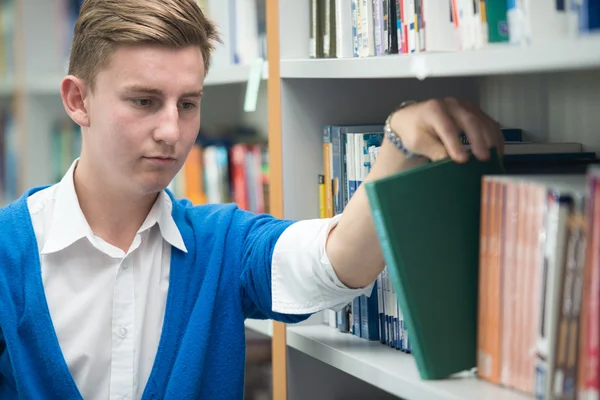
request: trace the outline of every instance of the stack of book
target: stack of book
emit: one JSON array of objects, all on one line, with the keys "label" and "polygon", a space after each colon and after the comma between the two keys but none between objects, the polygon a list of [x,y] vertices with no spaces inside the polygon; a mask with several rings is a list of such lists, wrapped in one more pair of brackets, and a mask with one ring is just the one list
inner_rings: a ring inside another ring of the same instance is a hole
[{"label": "stack of book", "polygon": [[342,58],[378,56],[429,51],[449,51],[478,49],[490,44],[506,42],[517,44],[533,44],[578,36],[600,29],[600,3],[596,0],[584,1],[569,0],[556,2],[527,0],[522,1],[488,0],[483,1],[449,0],[311,0],[309,55],[314,58]]},{"label": "stack of book", "polygon": [[[414,354],[421,376],[426,379],[441,379],[475,367],[481,379],[543,398],[574,398],[575,394],[600,388],[596,344],[600,338],[592,327],[597,325],[597,293],[600,289],[600,264],[597,228],[600,205],[595,194],[600,180],[600,170],[594,153],[587,152],[579,143],[532,143],[522,140],[525,135],[520,129],[504,129],[506,154],[481,163],[472,157],[467,164],[457,164],[448,159],[416,167],[381,180],[367,183],[366,188],[387,265],[377,279],[371,296],[360,296],[341,311],[325,312],[325,323],[339,330],[370,340],[375,340]],[[321,218],[341,213],[376,161],[383,137],[382,125],[354,125],[350,126],[325,126],[323,132],[324,170],[319,179]],[[580,163],[574,170],[565,159],[579,159]]]}]

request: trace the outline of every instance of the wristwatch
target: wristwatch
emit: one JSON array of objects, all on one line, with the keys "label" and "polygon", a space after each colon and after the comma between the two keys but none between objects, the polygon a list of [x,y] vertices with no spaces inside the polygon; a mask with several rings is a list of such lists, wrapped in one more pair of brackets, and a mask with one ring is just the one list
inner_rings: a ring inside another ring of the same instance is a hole
[{"label": "wristwatch", "polygon": [[385,138],[391,142],[394,146],[404,154],[407,158],[420,157],[420,155],[407,150],[398,134],[391,129],[391,119],[394,114],[399,110],[413,104],[418,102],[414,100],[403,101],[392,113],[390,113],[385,122],[384,128],[384,132]]}]

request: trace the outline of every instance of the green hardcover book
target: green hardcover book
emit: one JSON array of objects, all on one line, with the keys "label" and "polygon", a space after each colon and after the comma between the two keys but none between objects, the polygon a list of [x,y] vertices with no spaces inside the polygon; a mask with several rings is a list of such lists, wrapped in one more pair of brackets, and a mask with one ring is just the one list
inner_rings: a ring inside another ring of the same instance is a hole
[{"label": "green hardcover book", "polygon": [[489,160],[481,163],[472,156],[467,163],[458,164],[449,159],[422,165],[380,180],[366,183],[365,187],[385,260],[409,331],[414,356],[422,379],[443,379],[476,366],[480,199],[482,176],[504,173],[500,157],[494,150]]},{"label": "green hardcover book", "polygon": [[509,42],[509,35],[507,17],[507,0],[486,0],[481,3],[485,10],[488,29],[488,41],[492,43]]}]

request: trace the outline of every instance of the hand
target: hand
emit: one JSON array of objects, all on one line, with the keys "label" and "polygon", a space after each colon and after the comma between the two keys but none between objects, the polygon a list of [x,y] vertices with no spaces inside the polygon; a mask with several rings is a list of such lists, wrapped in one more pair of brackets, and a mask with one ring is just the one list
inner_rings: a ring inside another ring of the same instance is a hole
[{"label": "hand", "polygon": [[501,155],[504,150],[504,141],[500,129],[500,125],[477,107],[465,101],[449,98],[424,101],[408,106],[396,112],[392,117],[390,124],[391,128],[400,138],[406,148],[410,151],[435,161],[450,157],[457,162],[464,162],[468,160],[468,153],[461,141],[459,136],[461,132],[465,133],[469,141],[474,156],[481,160],[489,159],[490,149],[494,147]]}]

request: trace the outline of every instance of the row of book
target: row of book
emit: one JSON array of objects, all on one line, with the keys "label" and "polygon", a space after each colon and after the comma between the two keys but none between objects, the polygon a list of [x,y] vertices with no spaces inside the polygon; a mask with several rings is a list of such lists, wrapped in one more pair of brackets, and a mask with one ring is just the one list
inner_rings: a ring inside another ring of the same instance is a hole
[{"label": "row of book", "polygon": [[[327,218],[342,212],[348,201],[361,184],[375,162],[383,139],[382,126],[372,125],[359,127],[325,126],[323,138],[325,170],[318,178],[320,209],[320,218]],[[358,296],[340,310],[326,310],[323,315],[325,324],[340,331],[368,340],[377,340],[390,347],[410,353],[411,349],[408,326],[405,322],[387,266],[376,278],[371,295]],[[366,131],[357,133],[353,130]],[[332,185],[326,184],[331,179]],[[336,175],[340,171],[340,176]]]},{"label": "row of book", "polygon": [[258,58],[266,59],[267,55],[266,46],[266,0],[196,0],[206,16],[216,23],[223,43],[217,45],[213,57],[213,66],[217,68],[237,64],[248,65]]},{"label": "row of book", "polygon": [[[361,125],[326,125],[323,129],[323,176],[325,196],[324,205],[324,217],[331,217],[342,212],[348,201],[369,171],[373,155],[369,152],[376,152],[381,143],[383,132],[383,124],[363,124]],[[551,173],[558,169],[564,172],[584,172],[589,164],[596,160],[596,152],[586,151],[580,142],[534,142],[526,139],[526,134],[519,128],[501,128],[504,139],[504,160],[508,173],[523,173],[540,172]],[[463,133],[459,136],[466,149],[470,146],[468,136]]]},{"label": "row of book", "polygon": [[269,213],[268,154],[268,148],[265,144],[249,143],[217,144],[198,141],[192,149],[184,165],[169,187],[176,197],[189,199],[194,205],[234,202],[242,209],[257,213]]},{"label": "row of book", "polygon": [[600,394],[599,332],[600,252],[600,165],[590,165],[584,174],[564,174],[510,175],[505,173],[499,156],[480,162],[473,157],[465,165],[446,160],[425,164],[387,178],[367,183],[366,189],[382,249],[403,316],[410,329],[412,349],[422,379],[444,379],[473,368],[481,379],[541,399],[576,399],[597,398]]},{"label": "row of book", "polygon": [[313,58],[342,58],[378,56],[429,51],[455,51],[481,48],[489,44],[508,42],[516,44],[530,44],[577,36],[594,31],[600,30],[600,0],[581,1],[573,0],[560,1],[468,0],[311,0],[310,13],[309,55]]},{"label": "row of book", "polygon": [[[320,217],[327,218],[341,213],[354,193],[360,186],[376,160],[383,138],[383,125],[363,125],[325,126],[323,130],[323,156],[324,172],[318,176]],[[409,352],[413,350],[413,340],[409,340],[410,324],[398,302],[397,289],[393,283],[393,275],[387,265],[376,280],[371,296],[359,296],[341,310],[327,310],[324,314],[324,323],[338,330],[369,340],[377,340],[394,348]],[[545,181],[556,183],[577,175],[580,183],[584,181],[582,172],[587,171],[590,165],[597,162],[594,152],[585,152],[580,143],[533,143],[525,140],[526,133],[519,129],[504,128],[503,132],[505,143],[504,166],[507,174],[502,182],[520,179],[524,181],[533,176]],[[520,240],[520,236],[503,234],[502,239],[510,238],[515,251],[504,250],[502,254],[512,254],[512,261],[505,261],[516,267],[530,256],[522,256],[525,242]],[[523,332],[515,333],[515,337],[508,335],[495,324],[491,328],[480,325],[479,332],[496,328],[495,337],[513,345],[517,342],[516,337],[526,337]],[[517,219],[520,228],[527,227],[538,232],[535,224],[525,214],[504,210],[505,215],[512,215],[511,221],[516,224]],[[483,363],[480,369],[481,376],[485,376],[491,358],[495,360],[494,356],[482,356],[489,349],[483,349],[478,360]],[[514,277],[521,290],[526,291],[533,283],[524,278],[532,279],[531,275]],[[480,324],[489,323],[492,314],[484,308],[490,305],[482,299],[479,304],[484,315],[480,318]],[[487,206],[490,201],[487,186],[484,186],[482,201],[482,216],[486,215]],[[482,245],[482,254],[494,253],[498,258],[500,246],[497,236],[494,241],[496,249],[490,251],[490,246]],[[497,300],[502,297],[487,287],[484,278],[479,286],[483,293],[495,293],[491,296]],[[525,201],[521,200],[520,205],[535,208],[532,196]],[[514,367],[512,376],[522,380],[525,375],[520,373],[521,369]],[[520,357],[532,360],[531,353],[521,349]],[[481,256],[480,268],[485,268],[489,256]],[[490,234],[482,227],[481,240],[485,242]],[[518,389],[524,389],[509,381],[499,383]],[[531,292],[516,294],[513,300],[527,295],[534,296]],[[462,134],[463,145],[470,146],[467,137]],[[539,235],[526,233],[528,240],[533,240]],[[579,160],[575,168],[566,160]],[[504,369],[511,370],[510,364],[504,363]],[[529,377],[534,375],[534,368],[530,368]],[[531,315],[522,314],[520,318],[530,318]],[[529,393],[533,393],[533,386],[529,386]],[[562,175],[553,175],[559,170]],[[494,227],[500,227],[496,221]],[[473,247],[477,253],[477,245]],[[538,223],[541,217],[538,213]]]},{"label": "row of book", "polygon": [[[201,133],[189,154],[183,167],[169,186],[177,198],[189,198],[194,204],[221,203],[235,202],[242,208],[258,213],[262,213],[268,211],[268,156],[267,147],[263,144],[255,144],[233,143],[227,140],[209,140]],[[52,182],[58,182],[81,152],[81,129],[69,118],[65,117],[55,123],[51,138]]]},{"label": "row of book", "polygon": [[0,0],[0,78],[14,75],[14,59],[13,55],[14,51],[14,24],[16,12],[16,0]]},{"label": "row of book", "polygon": [[598,297],[600,290],[600,168],[591,168],[588,174],[560,176],[485,177],[482,188],[478,328],[478,375],[486,380],[530,394],[542,399],[598,398],[600,394],[599,342],[600,338],[597,327],[599,322]]}]

